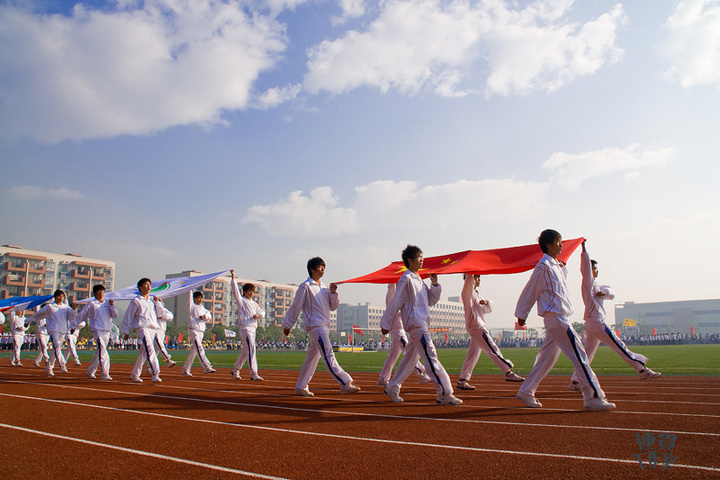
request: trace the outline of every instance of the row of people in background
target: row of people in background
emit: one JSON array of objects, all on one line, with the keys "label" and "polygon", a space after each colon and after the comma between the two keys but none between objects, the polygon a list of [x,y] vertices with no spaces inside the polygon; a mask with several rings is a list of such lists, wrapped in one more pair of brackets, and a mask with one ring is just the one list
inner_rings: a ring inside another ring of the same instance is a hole
[{"label": "row of people in background", "polygon": [[[604,300],[615,298],[611,288],[596,283],[597,263],[591,260],[583,242],[581,255],[582,293],[585,306],[584,318],[587,334],[583,343],[570,323],[569,317],[573,312],[568,293],[565,265],[557,258],[562,249],[562,236],[554,230],[544,230],[537,241],[543,253],[518,301],[516,315],[519,325],[523,326],[531,308],[537,303],[537,314],[543,318],[547,334],[527,380],[512,371],[513,363],[505,358],[487,330],[484,316],[492,311],[492,302],[479,294],[480,275],[465,274],[461,297],[466,315],[466,329],[472,339],[456,387],[462,390],[475,390],[469,381],[482,350],[504,372],[506,381],[523,383],[516,397],[532,408],[542,407],[534,395],[538,385],[554,366],[561,351],[571,361],[575,370],[569,387],[583,394],[585,408],[596,410],[612,409],[616,406],[608,401],[590,364],[601,341],[609,346],[638,371],[640,379],[658,378],[660,374],[646,367],[647,358],[630,350],[605,322]],[[401,256],[407,270],[396,285],[389,285],[386,300],[387,308],[380,322],[382,333],[392,337],[392,346],[377,382],[393,402],[403,402],[400,391],[403,382],[415,371],[421,383],[433,383],[436,390],[436,403],[458,406],[463,401],[456,397],[449,376],[439,360],[429,329],[430,317],[429,308],[440,299],[441,288],[436,275],[431,273],[429,286],[420,278],[419,271],[423,263],[423,254],[419,247],[408,245]],[[321,280],[327,265],[319,256],[307,261],[308,279],[301,284],[282,324],[286,336],[303,312],[309,341],[306,357],[296,383],[295,395],[313,397],[308,385],[321,358],[333,380],[338,382],[341,394],[360,392],[351,376],[337,363],[329,336],[330,314],[339,304],[336,284],[325,285]],[[51,376],[56,359],[63,372],[67,371],[65,358],[57,353],[68,333],[74,334],[84,321],[88,321],[97,345],[97,350],[87,374],[93,379],[99,365],[102,379],[110,380],[107,347],[113,318],[118,316],[112,301],[103,301],[104,287],[98,284],[93,288],[94,299],[79,314],[66,302],[62,291],[57,291],[53,302],[19,325],[26,325],[44,320],[55,353],[47,362],[46,372]],[[131,301],[121,327],[127,341],[130,329],[134,329],[140,340],[140,353],[131,374],[132,381],[140,383],[143,364],[147,361],[152,382],[161,382],[157,353],[163,356],[170,367],[175,365],[164,345],[166,322],[174,318],[157,297],[150,298],[151,280],[143,277],[137,284],[140,294]],[[231,269],[233,296],[237,304],[242,350],[232,370],[233,377],[240,380],[240,371],[247,361],[251,380],[263,381],[258,372],[255,335],[258,320],[266,314],[252,299],[254,285],[245,283],[241,294]],[[202,340],[206,323],[211,321],[210,312],[202,306],[203,292],[190,292],[189,297],[189,332],[191,351],[183,368],[183,375],[192,376],[190,370],[197,355],[205,373],[215,372],[204,351]],[[403,358],[391,378],[392,367],[402,353]]]}]

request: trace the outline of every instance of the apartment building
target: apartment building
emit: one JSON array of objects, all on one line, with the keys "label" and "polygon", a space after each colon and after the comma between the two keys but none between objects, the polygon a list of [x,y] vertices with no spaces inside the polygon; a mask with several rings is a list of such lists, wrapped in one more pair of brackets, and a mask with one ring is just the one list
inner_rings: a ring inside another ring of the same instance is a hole
[{"label": "apartment building", "polygon": [[60,254],[26,249],[20,246],[6,244],[0,247],[0,298],[20,296],[51,295],[57,288],[65,291],[69,302],[85,299],[92,296],[92,287],[96,284],[103,284],[109,292],[114,290],[115,262],[110,260],[91,258],[75,253]]}]

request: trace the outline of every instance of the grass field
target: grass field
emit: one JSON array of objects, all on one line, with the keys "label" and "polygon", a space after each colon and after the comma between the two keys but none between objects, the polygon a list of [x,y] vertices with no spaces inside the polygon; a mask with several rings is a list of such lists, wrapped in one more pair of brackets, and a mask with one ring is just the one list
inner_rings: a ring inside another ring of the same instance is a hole
[{"label": "grass field", "polygon": [[[720,345],[670,345],[666,346],[632,346],[631,350],[649,357],[648,367],[667,375],[720,375]],[[337,353],[338,363],[349,372],[379,372],[387,355],[386,351],[375,352]],[[267,351],[259,350],[258,355],[259,369],[299,369],[305,357],[305,351]],[[599,375],[635,375],[634,370],[607,346],[600,346],[592,364],[594,371]],[[538,348],[521,348],[519,349],[505,349],[502,354],[516,365],[514,370],[524,376],[531,370]],[[441,361],[451,375],[458,375],[467,351],[463,349],[443,349],[438,352]],[[240,351],[208,351],[208,357],[215,367],[232,367]],[[475,374],[499,374],[500,370],[483,353],[474,371]],[[110,355],[112,363],[133,363],[137,357],[137,351],[111,351]],[[551,374],[568,374],[572,372],[572,365],[562,354]],[[187,351],[171,350],[172,358],[182,365],[187,355]],[[22,357],[25,366],[31,365],[35,352],[23,352]],[[79,355],[85,364],[91,360],[93,352],[80,350]],[[11,352],[5,351],[0,354],[4,362],[8,361]],[[321,361],[318,369],[325,369]],[[196,359],[195,367],[199,369],[199,363]]]}]

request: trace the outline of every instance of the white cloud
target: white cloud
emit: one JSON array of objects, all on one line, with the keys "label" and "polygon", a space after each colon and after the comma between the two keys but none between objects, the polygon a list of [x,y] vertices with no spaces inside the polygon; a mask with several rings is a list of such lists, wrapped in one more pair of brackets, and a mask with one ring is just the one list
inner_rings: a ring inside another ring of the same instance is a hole
[{"label": "white cloud", "polygon": [[342,24],[350,19],[362,16],[365,12],[365,0],[339,0],[340,6],[342,10],[342,15],[338,17],[333,17],[332,22],[335,25]]},{"label": "white cloud", "polygon": [[86,198],[81,192],[63,187],[59,188],[48,188],[37,186],[28,186],[14,186],[9,189],[8,194],[11,198],[22,201],[35,200],[82,200]]},{"label": "white cloud", "polygon": [[569,22],[565,18],[573,0],[547,0],[534,2],[520,10],[514,8],[514,3],[496,0],[471,4],[460,0],[441,2],[437,0],[392,0],[381,4],[382,12],[363,32],[355,30],[347,32],[339,39],[323,41],[308,51],[309,60],[304,85],[309,92],[327,91],[341,93],[362,86],[373,86],[386,93],[390,88],[412,95],[428,87],[443,96],[462,96],[473,90],[483,90],[482,85],[463,89],[460,84],[475,77],[471,69],[490,69],[485,90],[487,94],[529,93],[535,90],[554,91],[580,76],[595,73],[604,63],[618,61],[623,51],[614,46],[617,28],[626,19],[621,5],[617,5],[597,19],[583,24]]},{"label": "white cloud", "polygon": [[29,137],[44,142],[56,142],[66,139],[103,138],[126,134],[147,134],[177,125],[218,123],[223,110],[247,108],[250,98],[251,86],[260,73],[274,66],[277,55],[285,49],[284,27],[271,18],[244,12],[245,5],[237,0],[224,2],[199,0],[176,2],[169,0],[150,0],[136,4],[121,4],[115,9],[93,10],[78,3],[69,16],[36,14],[12,5],[0,5],[0,63],[4,66],[0,82],[0,132],[7,138]]},{"label": "white cloud", "polygon": [[304,196],[302,191],[291,192],[286,199],[279,201],[273,205],[257,205],[250,207],[243,219],[243,223],[258,223],[270,236],[292,236],[304,238],[309,238],[339,235],[357,231],[357,222],[354,210],[338,207],[339,201],[330,187],[318,187],[311,191],[309,196]]},{"label": "white cloud", "polygon": [[713,84],[720,86],[720,0],[686,0],[678,3],[674,12],[668,19],[666,26],[669,32],[668,36],[660,48],[661,53],[671,62],[671,66],[665,73],[669,78],[678,79],[683,87],[690,87],[698,85]]},{"label": "white cloud", "polygon": [[302,89],[301,85],[289,85],[283,88],[275,87],[269,89],[257,98],[253,105],[260,109],[267,109],[275,107],[281,104],[295,99]]},{"label": "white cloud", "polygon": [[524,182],[508,179],[475,181],[461,180],[453,183],[421,187],[410,181],[378,181],[356,188],[352,206],[347,208],[339,207],[339,200],[330,187],[321,187],[311,191],[309,197],[297,191],[273,205],[257,205],[249,208],[242,222],[259,224],[269,235],[310,238],[349,234],[358,232],[373,233],[401,230],[405,231],[426,230],[430,218],[434,229],[453,228],[471,219],[475,222],[501,222],[510,217],[520,220],[545,209],[542,200],[549,185],[542,183]]},{"label": "white cloud", "polygon": [[671,147],[656,149],[648,148],[633,144],[622,149],[616,148],[606,148],[602,150],[586,152],[578,154],[555,153],[542,165],[552,172],[553,182],[570,191],[576,190],[585,181],[590,179],[619,173],[623,173],[626,181],[633,180],[639,176],[639,170],[643,168],[664,166],[675,160],[675,150]]}]

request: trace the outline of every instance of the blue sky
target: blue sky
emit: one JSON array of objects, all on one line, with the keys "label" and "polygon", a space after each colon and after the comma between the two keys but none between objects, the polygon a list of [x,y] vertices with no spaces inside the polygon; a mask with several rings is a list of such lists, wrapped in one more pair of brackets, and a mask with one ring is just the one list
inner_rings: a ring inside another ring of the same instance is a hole
[{"label": "blue sky", "polygon": [[[407,243],[417,244],[429,255],[533,243],[543,228],[556,228],[567,238],[587,237],[590,254],[600,261],[601,279],[615,287],[619,301],[660,301],[717,298],[718,242],[720,235],[719,169],[720,2],[707,0],[631,2],[399,0],[283,1],[124,0],[120,2],[1,2],[0,13],[0,158],[3,173],[2,204],[3,243],[56,252],[76,252],[117,261],[117,287],[189,268],[211,272],[234,267],[240,276],[284,282],[302,282],[307,258],[320,254],[327,262],[326,281],[348,279],[393,262]],[[491,327],[512,326],[515,301],[529,274],[485,278],[480,288],[497,306],[488,320]],[[342,286],[341,301],[382,303],[382,286]],[[577,321],[580,317],[579,261],[576,255],[569,265]],[[460,294],[459,278],[443,278],[444,297]]]}]

